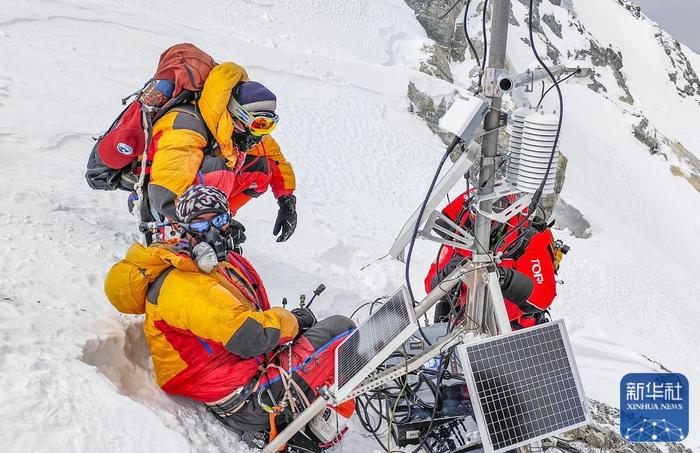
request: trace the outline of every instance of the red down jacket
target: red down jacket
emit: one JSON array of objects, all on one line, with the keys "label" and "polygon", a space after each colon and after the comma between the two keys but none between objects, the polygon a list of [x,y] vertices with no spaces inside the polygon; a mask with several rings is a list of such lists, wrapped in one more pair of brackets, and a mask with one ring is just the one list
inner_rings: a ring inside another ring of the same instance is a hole
[{"label": "red down jacket", "polygon": [[[533,283],[533,290],[527,301],[530,305],[539,310],[546,310],[552,303],[556,295],[556,287],[555,270],[553,262],[554,250],[554,240],[551,230],[547,228],[531,237],[522,255],[515,259],[505,259],[499,266],[514,269],[530,278]],[[438,268],[442,271],[454,256],[458,254],[466,257],[471,256],[471,252],[467,250],[456,249],[450,246],[444,246],[438,258],[438,263],[432,263],[425,279],[425,288],[427,292],[433,289],[434,281]],[[529,327],[537,323],[532,316],[527,315],[523,309],[509,300],[505,299],[506,309],[511,321],[517,323],[523,327]],[[458,197],[443,209],[442,213],[456,222],[466,198],[466,193]],[[497,251],[502,251],[510,245],[518,236],[514,228],[522,218],[516,216],[509,221],[505,239]],[[463,306],[466,302],[466,284],[460,292],[459,303]],[[460,222],[462,227],[470,220],[467,214]],[[529,222],[525,222],[523,226],[527,227]]]}]

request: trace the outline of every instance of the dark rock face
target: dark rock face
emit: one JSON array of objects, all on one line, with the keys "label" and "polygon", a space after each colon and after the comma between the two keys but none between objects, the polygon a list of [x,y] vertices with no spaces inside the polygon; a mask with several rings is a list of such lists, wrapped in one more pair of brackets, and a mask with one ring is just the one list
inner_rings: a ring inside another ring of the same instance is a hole
[{"label": "dark rock face", "polygon": [[649,122],[646,117],[642,117],[639,123],[633,126],[633,133],[634,137],[644,144],[649,148],[651,154],[656,154],[659,149],[659,142],[655,136],[655,132],[649,126]]},{"label": "dark rock face", "polygon": [[453,78],[448,57],[442,48],[436,44],[431,46],[427,46],[423,49],[428,57],[426,60],[421,63],[420,71],[438,78],[451,82],[453,82]]},{"label": "dark rock face", "polygon": [[465,43],[456,38],[461,34],[461,28],[455,24],[458,17],[463,9],[460,4],[455,5],[455,0],[405,0],[406,4],[413,9],[416,14],[416,18],[425,30],[428,37],[435,41],[444,50],[442,51],[456,61],[464,61]]},{"label": "dark rock face", "polygon": [[675,85],[680,96],[685,97],[695,97],[696,101],[700,104],[700,80],[698,76],[687,57],[682,50],[680,43],[667,33],[659,28],[655,36],[662,46],[672,65],[673,69],[669,74],[669,78]]},{"label": "dark rock face", "polygon": [[632,15],[637,18],[640,18],[641,14],[641,7],[637,5],[636,5],[628,0],[616,0],[618,4],[619,4],[629,11],[631,15]]},{"label": "dark rock face", "polygon": [[[555,64],[560,64],[560,52],[551,42],[547,36],[541,24],[540,17],[539,8],[541,0],[535,0],[533,3],[533,17],[532,28],[533,34],[538,34],[544,42],[546,46],[546,53],[548,58]],[[529,9],[529,0],[519,0],[525,7]],[[529,16],[525,16],[526,25],[529,20]],[[561,31],[561,26],[559,26],[559,30]],[[543,17],[541,21],[545,21]]]},{"label": "dark rock face", "polygon": [[556,165],[556,175],[554,191],[553,193],[542,197],[540,205],[544,212],[545,219],[549,219],[555,209],[555,207],[558,203],[559,199],[559,195],[562,191],[565,179],[566,170],[568,163],[568,159],[564,154],[560,152]]},{"label": "dark rock face", "polygon": [[557,37],[562,38],[562,27],[560,23],[555,19],[554,15],[548,14],[542,15],[542,20],[552,31]]},{"label": "dark rock face", "polygon": [[520,26],[520,24],[513,14],[512,9],[509,12],[509,14],[508,21],[510,25],[519,26]]},{"label": "dark rock face", "polygon": [[[626,78],[621,71],[623,65],[622,54],[618,51],[614,50],[611,46],[604,48],[598,45],[598,43],[591,39],[589,42],[589,50],[578,50],[576,53],[576,58],[581,59],[586,56],[590,56],[592,64],[599,67],[608,66],[612,71],[618,85],[625,93],[625,96],[620,97],[620,100],[631,105],[635,102],[626,83]],[[605,92],[608,90],[594,78],[592,83],[588,85],[591,90],[598,92]]]}]

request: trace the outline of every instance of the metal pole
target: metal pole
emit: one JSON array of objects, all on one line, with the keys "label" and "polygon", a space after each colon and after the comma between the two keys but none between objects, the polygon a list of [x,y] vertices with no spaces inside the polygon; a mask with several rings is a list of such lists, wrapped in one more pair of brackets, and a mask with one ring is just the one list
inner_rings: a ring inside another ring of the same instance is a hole
[{"label": "metal pole", "polygon": [[[505,69],[506,48],[508,25],[508,16],[510,9],[510,0],[496,0],[492,12],[490,46],[488,67],[498,70]],[[483,137],[482,146],[482,162],[479,180],[480,194],[492,194],[494,185],[496,164],[496,157],[498,149],[498,133],[488,133]],[[478,255],[485,255],[489,253],[490,240],[491,220],[477,211],[475,234]],[[484,123],[484,130],[488,131],[499,127],[499,111],[501,104],[501,92],[496,90],[496,96],[491,97],[493,109],[487,114]],[[511,332],[511,328],[504,313],[502,297],[490,297],[497,320],[497,324],[501,333]],[[492,272],[489,282],[489,291],[485,292],[487,294],[495,292],[500,296],[500,287],[496,288],[497,274]],[[480,202],[480,209],[487,213],[492,212],[492,200]],[[519,453],[529,453],[534,451],[528,446],[518,448]],[[484,296],[479,300],[483,303],[489,303]],[[533,443],[532,447],[540,447],[540,443]],[[489,83],[488,79],[485,83]]]},{"label": "metal pole", "polygon": [[512,331],[509,318],[506,310],[504,301],[500,286],[497,272],[492,272],[488,274],[488,281],[487,285],[489,297],[491,301],[491,306],[495,318],[497,330],[499,334],[507,333]]},{"label": "metal pole", "polygon": [[[491,19],[491,32],[489,42],[489,49],[488,68],[500,70],[505,69],[506,47],[508,28],[508,17],[511,5],[509,0],[494,0]],[[479,193],[485,195],[493,193],[496,165],[496,158],[498,150],[498,133],[487,133],[482,140],[482,159],[479,178]],[[475,232],[477,254],[489,254],[491,219],[477,212]],[[484,131],[489,131],[498,127],[501,103],[501,92],[497,91],[495,97],[491,97],[492,108],[484,119]],[[487,213],[492,212],[492,200],[480,201],[480,208]],[[489,84],[489,79],[484,82]]]}]

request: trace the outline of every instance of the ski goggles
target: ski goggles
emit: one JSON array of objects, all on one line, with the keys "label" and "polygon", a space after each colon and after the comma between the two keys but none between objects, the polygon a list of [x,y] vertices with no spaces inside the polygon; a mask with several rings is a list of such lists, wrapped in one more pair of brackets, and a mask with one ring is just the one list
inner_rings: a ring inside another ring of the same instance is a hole
[{"label": "ski goggles", "polygon": [[222,213],[210,219],[206,220],[197,221],[189,223],[181,223],[180,225],[187,230],[196,233],[204,233],[208,231],[212,226],[219,229],[228,224],[230,220],[230,213]]},{"label": "ski goggles", "polygon": [[279,118],[275,113],[269,112],[259,112],[254,114],[244,109],[235,99],[231,99],[231,103],[233,107],[233,115],[244,124],[251,134],[258,136],[267,135],[271,133],[276,128]]}]

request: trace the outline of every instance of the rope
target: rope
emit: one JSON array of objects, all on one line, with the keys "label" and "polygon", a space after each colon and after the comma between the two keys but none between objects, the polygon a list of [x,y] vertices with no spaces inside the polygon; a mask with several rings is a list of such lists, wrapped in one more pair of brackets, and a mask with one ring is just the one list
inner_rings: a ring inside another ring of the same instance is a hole
[{"label": "rope", "polygon": [[[141,106],[142,126],[144,133],[144,149],[142,153],[141,170],[138,180],[134,187],[134,189],[137,195],[137,199],[134,205],[134,208],[137,212],[137,217],[139,224],[147,220],[143,218],[142,211],[142,204],[144,199],[144,188],[148,157],[148,151],[150,143],[150,133],[152,126],[150,112],[144,110],[144,105]],[[141,233],[141,239],[144,245],[146,245],[146,232]]]},{"label": "rope", "polygon": [[288,405],[294,415],[300,413],[301,409],[297,407],[297,401],[292,392],[292,388],[296,391],[297,395],[306,406],[310,406],[310,401],[297,382],[293,380],[292,376],[284,368],[271,363],[262,368],[264,372],[271,368],[277,369],[279,373],[284,390],[283,396],[280,402],[274,406],[267,405],[259,401],[260,404],[263,409],[270,413],[281,413],[286,406]]}]

